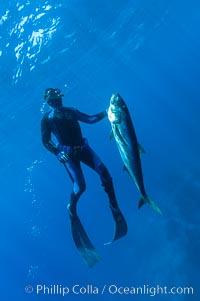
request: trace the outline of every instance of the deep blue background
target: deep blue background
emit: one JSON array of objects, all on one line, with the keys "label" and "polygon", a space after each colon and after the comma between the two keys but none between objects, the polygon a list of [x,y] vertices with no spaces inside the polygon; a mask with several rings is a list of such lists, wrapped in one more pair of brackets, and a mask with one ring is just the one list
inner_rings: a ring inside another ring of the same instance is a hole
[{"label": "deep blue background", "polygon": [[[30,295],[25,294],[24,287],[28,284],[60,284],[65,286],[93,284],[100,287],[104,284],[114,284],[126,286],[158,285],[169,286],[194,286],[195,295],[158,295],[155,300],[199,300],[200,242],[199,209],[200,185],[200,143],[199,134],[200,90],[199,86],[200,70],[200,1],[160,0],[113,0],[23,1],[12,1],[2,2],[0,10],[0,42],[1,132],[0,136],[1,170],[0,176],[1,190],[1,289],[2,301],[21,300],[111,300],[148,300],[150,296],[91,295],[77,296],[38,296],[34,293]],[[99,179],[90,169],[83,167],[87,183],[87,190],[80,200],[79,207],[80,216],[91,239],[103,258],[92,270],[87,268],[75,248],[72,240],[66,207],[71,189],[71,183],[61,164],[42,147],[40,133],[40,120],[47,109],[43,102],[43,95],[45,87],[58,87],[64,92],[64,105],[75,107],[89,114],[96,113],[108,107],[111,94],[117,91],[123,96],[130,110],[140,143],[147,150],[142,160],[146,190],[163,211],[163,216],[158,216],[148,205],[139,212],[137,206],[139,194],[128,175],[122,171],[122,163],[114,141],[109,141],[110,125],[106,119],[95,125],[82,125],[83,132],[109,169],[113,178],[119,203],[129,225],[129,232],[126,238],[110,246],[102,245],[112,237],[113,226],[106,196],[101,187]]]}]

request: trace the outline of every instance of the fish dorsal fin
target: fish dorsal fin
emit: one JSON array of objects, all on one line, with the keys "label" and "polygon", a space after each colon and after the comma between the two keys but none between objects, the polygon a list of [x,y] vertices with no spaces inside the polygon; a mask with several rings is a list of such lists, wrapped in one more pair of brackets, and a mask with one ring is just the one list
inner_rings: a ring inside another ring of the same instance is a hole
[{"label": "fish dorsal fin", "polygon": [[138,149],[141,156],[143,154],[146,153],[143,147],[138,143]]}]

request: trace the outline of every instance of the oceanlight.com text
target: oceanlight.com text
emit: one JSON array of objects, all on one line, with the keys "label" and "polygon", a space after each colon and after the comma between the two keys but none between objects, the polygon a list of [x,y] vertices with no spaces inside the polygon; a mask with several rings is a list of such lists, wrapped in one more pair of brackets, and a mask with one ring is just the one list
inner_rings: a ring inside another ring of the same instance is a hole
[{"label": "oceanlight.com text", "polygon": [[114,296],[115,295],[148,295],[152,297],[159,295],[194,295],[194,288],[190,286],[180,286],[178,287],[174,286],[168,287],[170,286],[162,286],[158,285],[154,286],[148,285],[144,285],[136,287],[134,286],[122,286],[115,284],[94,285],[92,284],[85,285],[75,284],[71,286],[66,286],[58,284],[53,284],[49,285],[43,284],[39,284],[35,286],[29,285],[25,286],[25,291],[28,295],[33,293],[39,295],[58,295],[62,296],[73,295],[101,295],[105,294]]}]

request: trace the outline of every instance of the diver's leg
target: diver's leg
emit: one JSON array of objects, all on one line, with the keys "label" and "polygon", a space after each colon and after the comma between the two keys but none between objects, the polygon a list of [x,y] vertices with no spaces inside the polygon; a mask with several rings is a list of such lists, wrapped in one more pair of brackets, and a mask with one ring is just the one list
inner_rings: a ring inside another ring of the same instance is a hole
[{"label": "diver's leg", "polygon": [[112,179],[108,170],[100,158],[92,149],[88,144],[84,144],[80,154],[80,160],[99,174],[102,183],[102,187],[103,187],[108,196],[110,205],[118,210],[118,206],[115,193]]},{"label": "diver's leg", "polygon": [[75,162],[71,160],[65,164],[71,179],[74,183],[73,188],[71,195],[70,202],[67,207],[70,218],[71,229],[72,235],[73,240],[77,249],[87,265],[91,267],[95,264],[100,261],[100,257],[89,238],[77,214],[76,209],[77,203],[81,195],[85,190],[86,187],[84,178],[80,164],[80,161],[76,160]]},{"label": "diver's leg", "polygon": [[70,215],[72,216],[77,214],[76,209],[78,200],[85,190],[86,189],[86,185],[82,170],[80,164],[80,163],[78,160],[74,161],[70,160],[65,164],[68,171],[73,182],[73,191],[71,192],[70,201],[70,202],[67,207]]},{"label": "diver's leg", "polygon": [[114,219],[114,223],[115,227],[114,234],[112,240],[108,243],[111,243],[122,237],[126,235],[128,229],[126,221],[123,215],[118,206],[114,189],[113,182],[108,170],[96,153],[91,149],[88,144],[88,146],[83,149],[81,153],[80,160],[86,164],[98,173],[101,179],[102,185],[109,198],[109,205]]}]

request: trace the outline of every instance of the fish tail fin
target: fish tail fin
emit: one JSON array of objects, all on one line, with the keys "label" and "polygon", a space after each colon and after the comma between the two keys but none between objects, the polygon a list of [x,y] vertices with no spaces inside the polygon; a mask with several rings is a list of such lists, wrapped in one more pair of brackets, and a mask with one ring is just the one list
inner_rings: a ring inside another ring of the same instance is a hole
[{"label": "fish tail fin", "polygon": [[146,197],[141,197],[138,205],[139,210],[145,203],[149,204],[152,208],[160,214],[162,214],[162,211],[160,209],[153,200],[151,200],[148,196]]}]

